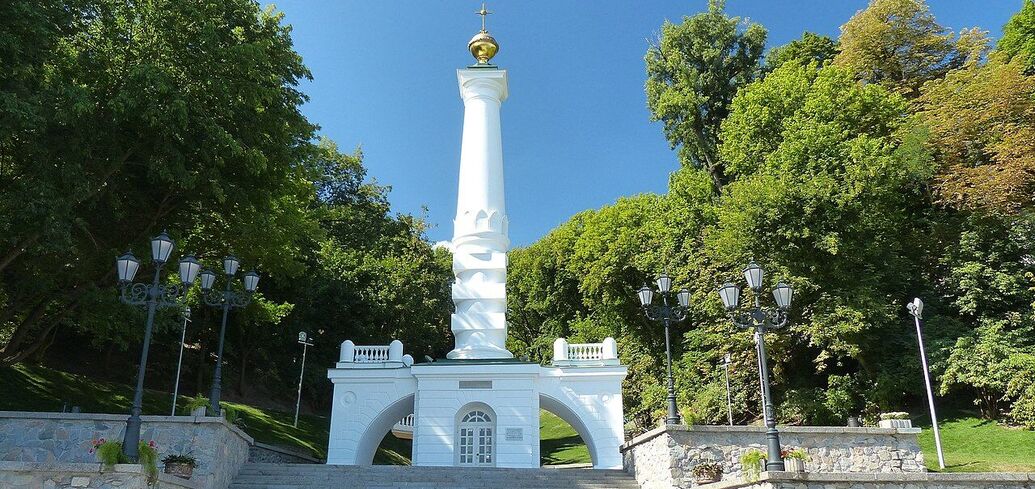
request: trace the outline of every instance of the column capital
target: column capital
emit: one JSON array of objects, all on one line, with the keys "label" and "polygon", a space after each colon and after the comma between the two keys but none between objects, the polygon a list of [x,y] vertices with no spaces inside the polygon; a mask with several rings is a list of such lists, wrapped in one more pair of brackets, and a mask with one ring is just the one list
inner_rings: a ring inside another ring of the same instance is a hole
[{"label": "column capital", "polygon": [[461,98],[465,101],[472,98],[483,97],[491,98],[503,102],[508,96],[507,70],[488,68],[474,68],[472,69],[457,69],[457,77]]}]

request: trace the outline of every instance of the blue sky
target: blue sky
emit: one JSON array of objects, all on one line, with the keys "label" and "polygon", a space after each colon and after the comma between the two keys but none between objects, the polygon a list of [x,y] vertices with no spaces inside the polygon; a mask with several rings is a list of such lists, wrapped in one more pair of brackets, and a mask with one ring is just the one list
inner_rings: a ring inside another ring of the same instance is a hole
[{"label": "blue sky", "polygon": [[[645,0],[572,0],[532,1],[503,0],[489,3],[488,28],[502,47],[494,62],[508,70],[510,97],[503,105],[503,143],[511,240],[515,247],[530,244],[579,211],[609,204],[621,196],[665,191],[668,175],[679,166],[658,124],[650,122],[643,89],[645,49],[665,19],[673,20],[706,9],[707,0],[679,1]],[[301,88],[311,97],[303,112],[345,151],[361,146],[370,177],[393,188],[390,197],[395,211],[421,215],[426,206],[430,240],[451,238],[463,116],[454,71],[473,62],[465,43],[479,30],[478,2],[453,0],[284,0],[274,3],[293,27],[294,44],[315,76]],[[796,39],[806,30],[836,37],[840,25],[868,3],[864,0],[728,0],[727,12],[761,23],[769,30],[769,47]],[[1004,23],[1021,5],[1021,0],[928,0],[940,24],[953,28],[980,26],[997,38]]]}]

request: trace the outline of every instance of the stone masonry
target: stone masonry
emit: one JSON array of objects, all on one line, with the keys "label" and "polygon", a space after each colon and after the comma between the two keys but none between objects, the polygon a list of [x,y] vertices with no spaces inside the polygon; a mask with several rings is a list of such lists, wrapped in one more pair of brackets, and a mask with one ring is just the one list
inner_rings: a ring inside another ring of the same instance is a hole
[{"label": "stone masonry", "polygon": [[700,486],[701,489],[892,489],[1035,489],[1035,473],[918,473],[896,472],[870,473],[807,473],[769,472],[761,474],[758,481],[752,482],[740,480],[726,481]]},{"label": "stone masonry", "polygon": [[[689,488],[693,486],[692,467],[703,462],[716,462],[723,466],[723,480],[732,480],[742,477],[741,455],[752,449],[764,451],[764,428],[748,426],[667,426],[655,429],[637,437],[622,446],[624,467],[626,471],[636,476],[643,489]],[[918,428],[873,428],[801,427],[789,426],[780,428],[781,443],[786,448],[802,448],[807,450],[811,459],[806,465],[808,472],[831,473],[845,473],[868,472],[879,473],[924,471],[923,456],[917,441]]]},{"label": "stone masonry", "polygon": [[[128,415],[74,413],[0,412],[0,462],[17,462],[37,464],[41,467],[56,464],[87,464],[97,467],[96,455],[90,452],[93,440],[101,438],[121,440]],[[183,416],[143,416],[142,441],[154,440],[158,448],[160,458],[168,454],[189,454],[197,458],[199,464],[191,481],[206,489],[221,489],[227,487],[241,466],[247,461],[252,438],[238,428],[227,423],[223,418]]]}]

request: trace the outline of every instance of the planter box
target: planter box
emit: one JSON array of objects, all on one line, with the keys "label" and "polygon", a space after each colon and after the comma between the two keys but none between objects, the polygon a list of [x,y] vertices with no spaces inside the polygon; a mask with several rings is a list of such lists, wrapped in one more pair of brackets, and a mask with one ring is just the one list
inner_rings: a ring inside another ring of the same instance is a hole
[{"label": "planter box", "polygon": [[879,420],[879,427],[884,428],[912,428],[911,420],[907,419],[892,419],[888,420]]},{"label": "planter box", "polygon": [[788,472],[805,473],[805,464],[804,460],[797,458],[787,458],[784,460],[785,470]]},{"label": "planter box", "polygon": [[169,463],[164,466],[164,472],[184,479],[191,479],[193,472],[193,466],[185,463]]},{"label": "planter box", "polygon": [[202,417],[206,415],[206,407],[201,407],[195,408],[195,409],[191,411],[191,416],[200,417]]}]

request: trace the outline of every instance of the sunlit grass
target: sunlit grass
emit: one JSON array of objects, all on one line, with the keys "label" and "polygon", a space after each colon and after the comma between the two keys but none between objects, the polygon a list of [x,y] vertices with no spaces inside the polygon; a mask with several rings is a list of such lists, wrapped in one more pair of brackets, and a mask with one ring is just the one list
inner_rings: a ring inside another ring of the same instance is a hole
[{"label": "sunlit grass", "polygon": [[[939,426],[947,472],[1035,472],[1035,432],[1001,425],[993,421],[980,419],[971,413],[947,413],[939,413]],[[933,433],[929,419],[919,424],[923,429],[919,437],[927,469],[934,471],[939,471],[937,455]]]},{"label": "sunlit grass", "polygon": [[571,426],[559,417],[545,410],[540,410],[540,444],[541,464],[546,465],[555,465],[585,463],[590,463],[591,459],[587,446]]}]

